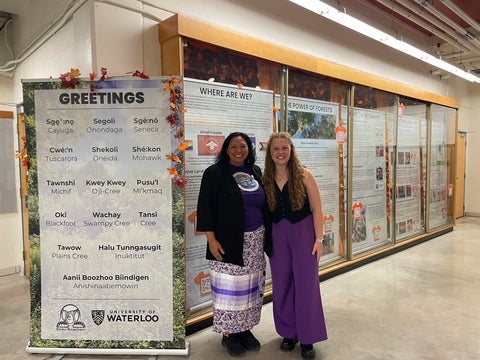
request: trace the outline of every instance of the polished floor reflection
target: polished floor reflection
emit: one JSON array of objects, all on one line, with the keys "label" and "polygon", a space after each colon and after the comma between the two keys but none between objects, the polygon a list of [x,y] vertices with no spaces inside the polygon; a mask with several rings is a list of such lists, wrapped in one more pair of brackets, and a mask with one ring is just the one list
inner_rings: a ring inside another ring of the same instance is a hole
[{"label": "polished floor reflection", "polygon": [[[337,360],[414,360],[418,359],[433,360],[480,360],[480,218],[464,217],[457,221],[454,231],[322,282],[321,287],[329,339],[315,345],[317,353],[316,359]],[[29,298],[28,279],[18,275],[0,276],[0,360],[61,358],[61,355],[41,354],[27,354],[25,350],[28,341],[29,321]],[[274,331],[271,303],[263,307],[262,321],[253,331],[262,344],[260,351],[247,353],[248,359],[301,359],[299,347],[290,353],[279,351],[280,339]],[[156,358],[168,360],[187,358],[193,360],[232,359],[220,345],[220,336],[207,328],[187,337],[190,355],[186,356],[161,355]],[[154,359],[154,356],[70,355],[62,357],[66,359]]]}]

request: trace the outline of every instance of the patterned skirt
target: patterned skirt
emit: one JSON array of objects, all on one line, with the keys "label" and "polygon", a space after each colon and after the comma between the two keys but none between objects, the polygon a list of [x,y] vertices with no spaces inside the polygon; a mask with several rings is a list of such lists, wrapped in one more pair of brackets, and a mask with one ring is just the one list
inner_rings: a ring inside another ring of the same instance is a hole
[{"label": "patterned skirt", "polygon": [[266,265],[263,246],[265,229],[263,225],[256,230],[244,233],[244,244],[243,251],[244,267],[218,261],[209,261],[213,309],[213,331],[219,333],[237,333],[248,330],[259,323],[261,314],[265,284],[265,269]]}]

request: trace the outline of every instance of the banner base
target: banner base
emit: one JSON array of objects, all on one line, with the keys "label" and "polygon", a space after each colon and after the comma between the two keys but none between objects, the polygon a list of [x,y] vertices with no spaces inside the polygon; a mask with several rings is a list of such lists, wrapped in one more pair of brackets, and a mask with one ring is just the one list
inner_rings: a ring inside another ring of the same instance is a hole
[{"label": "banner base", "polygon": [[30,345],[30,341],[27,345],[26,350],[27,353],[37,353],[60,354],[99,355],[135,355],[142,356],[149,355],[153,356],[166,355],[172,355],[189,356],[190,344],[187,340],[185,343],[185,349],[112,349],[90,348],[54,348],[32,347]]}]

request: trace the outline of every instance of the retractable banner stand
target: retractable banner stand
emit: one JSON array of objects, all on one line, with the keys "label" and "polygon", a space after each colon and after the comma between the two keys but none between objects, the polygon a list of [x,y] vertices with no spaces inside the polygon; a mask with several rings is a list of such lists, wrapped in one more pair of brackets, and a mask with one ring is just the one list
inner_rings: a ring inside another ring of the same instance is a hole
[{"label": "retractable banner stand", "polygon": [[28,196],[31,269],[31,331],[27,351],[33,353],[135,355],[189,355],[189,346],[185,338],[185,292],[183,142],[182,81],[174,78],[128,79],[97,81],[80,81],[69,88],[62,88],[60,81],[24,81],[24,106],[29,160],[28,179]]}]

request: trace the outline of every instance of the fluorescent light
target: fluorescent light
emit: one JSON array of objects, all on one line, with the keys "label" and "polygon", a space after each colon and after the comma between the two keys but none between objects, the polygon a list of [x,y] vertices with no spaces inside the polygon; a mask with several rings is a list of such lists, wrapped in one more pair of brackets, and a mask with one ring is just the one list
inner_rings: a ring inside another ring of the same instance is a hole
[{"label": "fluorescent light", "polygon": [[471,41],[475,39],[475,35],[469,31],[467,31],[465,35],[466,39],[471,40]]},{"label": "fluorescent light", "polygon": [[413,46],[367,24],[318,0],[289,0],[292,2],[326,18],[381,43],[443,70],[472,82],[480,83],[480,78],[432,55]]}]

